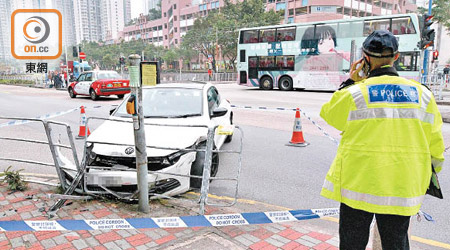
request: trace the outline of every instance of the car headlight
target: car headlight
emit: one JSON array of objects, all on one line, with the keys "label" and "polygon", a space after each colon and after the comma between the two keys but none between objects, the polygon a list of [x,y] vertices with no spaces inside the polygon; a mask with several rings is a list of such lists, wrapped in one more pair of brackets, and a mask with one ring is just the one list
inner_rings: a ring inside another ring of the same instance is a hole
[{"label": "car headlight", "polygon": [[177,163],[181,156],[185,154],[187,152],[185,151],[178,151],[164,158],[163,162],[162,163],[164,164],[169,163],[167,164],[174,165],[176,163]]}]

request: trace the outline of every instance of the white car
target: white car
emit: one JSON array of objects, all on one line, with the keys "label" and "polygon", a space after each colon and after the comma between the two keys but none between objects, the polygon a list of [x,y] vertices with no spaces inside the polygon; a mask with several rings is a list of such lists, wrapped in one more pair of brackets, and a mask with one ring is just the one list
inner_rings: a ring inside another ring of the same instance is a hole
[{"label": "white car", "polygon": [[[126,111],[126,98],[112,113],[110,119],[98,127],[87,139],[86,159],[89,171],[86,175],[87,191],[105,191],[101,186],[105,187],[110,191],[121,193],[134,193],[137,188],[137,179],[134,146],[124,146],[123,144],[134,145],[134,135],[133,124],[118,121],[132,121],[131,116]],[[212,84],[194,83],[172,83],[168,84],[159,84],[154,87],[143,88],[143,110],[146,123],[156,124],[195,125],[213,126],[220,125],[228,126],[232,125],[233,114],[230,103],[219,95],[218,91]],[[162,174],[148,174],[148,180],[151,193],[167,196],[173,196],[201,186],[201,179],[168,175],[163,174],[168,173],[202,175],[205,152],[188,152],[177,150],[158,149],[147,147],[148,169]],[[205,148],[208,128],[204,127],[190,127],[145,125],[146,145],[170,148]],[[219,135],[216,130],[214,141],[214,149],[220,149],[224,143],[231,141],[233,135]],[[219,162],[219,153],[213,153],[211,175],[215,176],[218,170]],[[75,171],[67,171],[69,180],[75,175]],[[95,169],[95,167],[103,167],[103,169]]]}]

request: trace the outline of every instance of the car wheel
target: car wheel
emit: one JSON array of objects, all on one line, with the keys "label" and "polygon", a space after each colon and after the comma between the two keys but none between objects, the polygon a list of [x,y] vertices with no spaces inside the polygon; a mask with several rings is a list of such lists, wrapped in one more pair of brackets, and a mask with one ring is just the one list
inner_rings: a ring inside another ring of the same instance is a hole
[{"label": "car wheel", "polygon": [[121,95],[117,95],[117,96],[119,99],[123,99],[124,95],[125,94],[119,94]]},{"label": "car wheel", "polygon": [[[191,170],[190,174],[193,175],[201,176],[203,175],[203,171],[205,159],[205,151],[198,151],[196,155],[196,160],[192,163]],[[217,175],[219,164],[219,154],[217,153],[213,153],[211,168],[211,172],[210,176],[212,176],[213,177]],[[200,178],[190,178],[190,187],[193,188],[201,188],[202,183],[202,179]]]},{"label": "car wheel", "polygon": [[97,100],[98,99],[98,95],[95,93],[94,89],[91,89],[90,92],[90,96],[92,100]]},{"label": "car wheel", "polygon": [[293,83],[292,78],[291,78],[287,76],[283,76],[279,81],[278,89],[285,91],[289,91],[293,89]]},{"label": "car wheel", "polygon": [[260,88],[264,90],[269,90],[273,89],[273,82],[272,78],[268,76],[265,76],[261,78],[260,83]]},{"label": "car wheel", "polygon": [[69,96],[72,98],[76,98],[76,94],[74,92],[73,88],[69,87],[68,93],[69,91]]},{"label": "car wheel", "polygon": [[[232,135],[228,135],[225,140],[224,143],[230,143],[232,141],[233,133]],[[231,111],[230,116],[230,124],[233,124],[233,114]]]}]

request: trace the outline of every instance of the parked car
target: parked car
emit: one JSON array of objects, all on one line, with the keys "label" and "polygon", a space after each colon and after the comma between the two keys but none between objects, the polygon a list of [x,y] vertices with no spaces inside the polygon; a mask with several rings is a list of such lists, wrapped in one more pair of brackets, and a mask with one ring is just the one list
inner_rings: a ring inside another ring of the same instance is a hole
[{"label": "parked car", "polygon": [[75,81],[70,84],[68,88],[69,96],[72,98],[76,98],[77,95],[81,95],[90,96],[92,100],[97,100],[101,96],[105,96],[116,95],[119,99],[123,98],[125,94],[130,93],[129,80],[123,79],[117,72],[113,71],[88,71],[80,74],[80,75]]},{"label": "parked car", "polygon": [[[205,155],[205,151],[192,151],[174,150],[174,148],[189,149],[206,149],[207,127],[221,125],[233,128],[232,123],[233,115],[230,103],[221,97],[217,89],[212,84],[190,83],[172,83],[143,88],[143,108],[145,125],[146,145],[150,146],[163,147],[172,149],[159,149],[147,147],[148,165],[148,170],[157,171],[161,174],[148,174],[150,193],[171,196],[186,192],[191,188],[200,188],[202,179],[167,175],[163,173],[171,173],[189,175],[202,175]],[[135,147],[125,145],[134,145],[134,132],[132,123],[122,121],[132,121],[131,116],[126,111],[126,99],[119,106],[111,111],[110,120],[106,121],[93,131],[87,139],[86,162],[90,169],[86,176],[88,190],[102,190],[101,186],[106,187],[109,191],[133,193],[137,190]],[[231,141],[233,135],[221,135],[216,131],[214,138],[214,149],[220,149],[224,143]],[[211,171],[212,177],[217,174],[219,166],[219,153],[213,152]],[[75,174],[75,167],[71,165],[72,171],[65,170],[70,180]],[[160,126],[163,124],[168,124],[176,126]],[[201,124],[205,127],[197,127]],[[68,164],[64,164],[67,170]]]}]

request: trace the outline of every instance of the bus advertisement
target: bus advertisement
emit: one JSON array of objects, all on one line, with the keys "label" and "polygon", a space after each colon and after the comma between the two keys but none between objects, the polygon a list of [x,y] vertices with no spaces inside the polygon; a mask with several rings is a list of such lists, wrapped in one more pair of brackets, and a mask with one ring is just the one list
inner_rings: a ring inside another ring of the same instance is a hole
[{"label": "bus advertisement", "polygon": [[350,68],[352,41],[355,40],[356,52],[353,58],[357,61],[361,56],[361,46],[366,37],[376,30],[389,30],[396,36],[399,42],[399,59],[395,62],[395,67],[401,76],[412,79],[419,80],[420,52],[418,45],[420,41],[420,32],[417,14],[400,14],[387,16],[378,16],[350,19],[335,20],[313,23],[300,23],[242,29],[239,33],[238,54],[238,84],[261,88],[266,90],[277,88],[284,90],[300,89],[323,90],[337,90],[342,82],[348,78],[348,73]]}]

